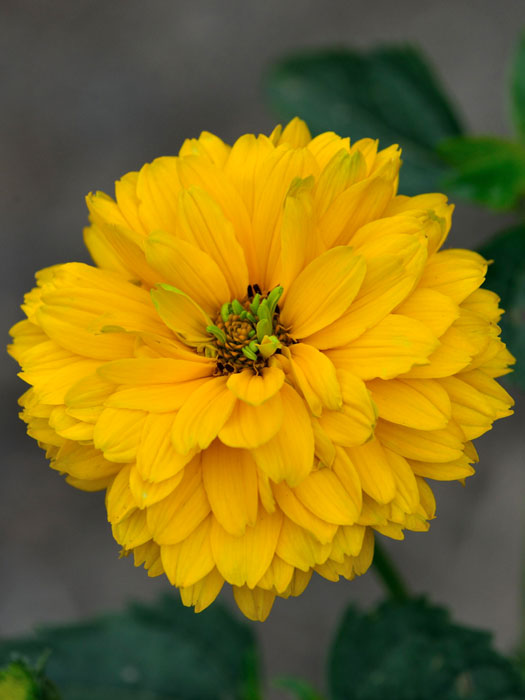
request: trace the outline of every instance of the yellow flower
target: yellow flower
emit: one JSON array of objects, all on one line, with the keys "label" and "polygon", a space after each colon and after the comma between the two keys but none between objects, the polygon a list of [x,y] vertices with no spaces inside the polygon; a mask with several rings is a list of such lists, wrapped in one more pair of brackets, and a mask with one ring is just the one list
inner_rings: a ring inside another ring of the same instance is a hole
[{"label": "yellow flower", "polygon": [[481,288],[488,263],[475,252],[442,248],[450,226],[452,208],[441,193],[407,197],[396,194],[400,156],[397,146],[378,151],[378,141],[363,139],[354,143],[329,132],[312,139],[305,124],[296,118],[283,130],[278,126],[270,136],[243,135],[231,148],[209,132],[184,143],[178,157],[162,157],[117,181],[115,201],[101,192],[87,197],[91,221],[84,238],[96,265],[64,264],[41,271],[23,306],[27,319],[13,326],[11,353],[22,366],[22,378],[32,386],[20,399],[29,434],[45,449],[53,467],[74,486],[87,490],[107,489],[107,511],[116,541],[154,576],[164,572],[186,603],[200,612],[214,600],[225,581],[232,585],[237,603],[247,617],[264,620],[277,596],[300,595],[314,571],[332,581],[365,573],[372,560],[374,531],[402,540],[404,530],[426,531],[436,505],[426,479],[461,480],[472,474],[477,455],[471,441],[490,429],[494,420],[510,414],[511,398],[493,379],[508,372],[513,359],[498,337],[498,297]]}]

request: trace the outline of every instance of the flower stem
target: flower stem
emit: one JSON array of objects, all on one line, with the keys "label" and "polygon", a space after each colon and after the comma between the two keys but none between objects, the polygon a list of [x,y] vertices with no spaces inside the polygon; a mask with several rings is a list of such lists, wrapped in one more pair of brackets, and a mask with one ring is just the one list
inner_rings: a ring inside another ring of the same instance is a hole
[{"label": "flower stem", "polygon": [[373,563],[376,572],[392,599],[400,601],[406,600],[410,598],[410,594],[406,585],[392,561],[383,548],[376,539]]}]

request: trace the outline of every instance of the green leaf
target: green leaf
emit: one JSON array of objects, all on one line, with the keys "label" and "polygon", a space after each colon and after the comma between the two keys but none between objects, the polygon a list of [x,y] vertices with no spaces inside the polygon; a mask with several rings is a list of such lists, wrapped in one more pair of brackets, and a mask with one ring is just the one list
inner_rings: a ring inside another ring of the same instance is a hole
[{"label": "green leaf", "polygon": [[525,224],[505,230],[495,236],[478,251],[486,258],[493,261],[489,266],[484,286],[498,294],[501,299],[501,305],[506,311],[500,322],[502,330],[502,337],[517,360],[513,373],[509,376],[509,380],[515,382],[525,389]]},{"label": "green leaf", "polygon": [[321,695],[319,695],[315,689],[306,681],[298,678],[285,676],[274,679],[273,684],[276,687],[289,691],[298,700],[323,700]]},{"label": "green leaf", "polygon": [[284,121],[298,115],[306,121],[314,134],[332,129],[342,136],[350,136],[353,141],[364,137],[379,138],[381,148],[396,143],[402,147],[404,164],[401,170],[400,190],[407,195],[436,190],[446,168],[434,152],[436,145],[445,138],[459,135],[462,131],[458,118],[443,91],[436,77],[420,52],[414,47],[402,45],[381,47],[367,53],[350,50],[332,50],[295,55],[279,62],[270,71],[267,81],[267,89],[271,105]]},{"label": "green leaf", "polygon": [[511,72],[511,110],[514,123],[518,134],[522,141],[525,141],[525,31],[523,31],[517,45]]},{"label": "green leaf", "polygon": [[351,607],[347,612],[337,635],[330,659],[331,700],[516,700],[525,698],[525,690],[519,674],[510,661],[493,650],[488,633],[459,626],[451,622],[447,611],[431,605],[421,598],[404,602],[392,601],[381,604],[374,612],[364,614]]},{"label": "green leaf", "polygon": [[438,149],[443,158],[456,168],[456,173],[446,179],[443,184],[444,188],[458,196],[487,206],[497,210],[507,210],[515,207],[519,199],[525,195],[525,146],[491,137],[460,137],[444,141]]},{"label": "green leaf", "polygon": [[43,674],[43,669],[38,662],[36,668],[31,667],[25,660],[20,658],[11,662],[6,668],[0,668],[0,700],[61,700],[55,687]]},{"label": "green leaf", "polygon": [[223,608],[217,605],[197,615],[169,595],[153,605],[132,604],[123,614],[110,615],[70,626],[42,628],[33,637],[0,642],[0,665],[8,660],[14,651],[35,660],[45,648],[51,650],[46,673],[67,700],[208,700],[228,699],[259,700],[258,671],[254,638],[248,626],[236,620]]}]

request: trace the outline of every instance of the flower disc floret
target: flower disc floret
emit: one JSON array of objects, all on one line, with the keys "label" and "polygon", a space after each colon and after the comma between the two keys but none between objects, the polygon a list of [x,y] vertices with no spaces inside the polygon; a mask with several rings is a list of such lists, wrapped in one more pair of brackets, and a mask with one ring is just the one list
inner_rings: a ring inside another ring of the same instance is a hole
[{"label": "flower disc floret", "polygon": [[305,124],[297,119],[268,136],[242,135],[231,147],[209,132],[184,143],[178,156],[159,158],[116,182],[114,199],[100,192],[87,196],[91,222],[83,234],[95,266],[71,263],[42,270],[22,306],[27,317],[13,327],[11,353],[22,367],[21,377],[31,386],[19,401],[29,434],[44,448],[52,466],[78,489],[106,491],[106,507],[115,540],[151,576],[163,574],[180,590],[182,601],[200,611],[212,603],[226,581],[245,616],[263,621],[276,598],[301,594],[314,572],[331,581],[363,574],[372,562],[375,533],[402,540],[405,531],[425,532],[436,511],[429,480],[465,480],[479,459],[472,441],[490,429],[494,421],[511,413],[512,399],[496,380],[515,362],[500,339],[498,297],[482,287],[488,262],[472,251],[442,248],[450,229],[452,208],[443,194],[398,195],[400,152],[396,145],[380,150],[374,139],[351,142],[330,132],[312,138]]},{"label": "flower disc floret", "polygon": [[242,303],[236,299],[223,305],[213,324],[208,325],[206,329],[214,338],[213,343],[206,346],[205,351],[208,356],[216,359],[216,374],[229,374],[250,368],[255,374],[259,374],[268,363],[270,357],[281,351],[282,347],[288,345],[292,340],[280,322],[278,302],[284,290],[279,286],[263,297],[259,285],[249,286],[247,297]]}]

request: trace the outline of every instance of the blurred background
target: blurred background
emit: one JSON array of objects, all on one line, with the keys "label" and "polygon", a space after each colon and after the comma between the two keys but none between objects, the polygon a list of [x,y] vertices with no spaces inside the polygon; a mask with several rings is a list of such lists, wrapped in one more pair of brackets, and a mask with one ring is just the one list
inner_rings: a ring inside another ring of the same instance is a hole
[{"label": "blurred background", "polygon": [[[504,108],[506,68],[525,17],[524,0],[490,0],[393,3],[389,0],[269,0],[259,3],[236,0],[119,1],[109,0],[1,0],[0,19],[3,113],[1,191],[3,218],[0,307],[5,343],[9,326],[21,318],[20,301],[33,284],[34,270],[59,262],[89,261],[80,235],[87,219],[84,195],[97,188],[112,194],[114,180],[158,156],[176,153],[183,140],[206,128],[230,142],[243,132],[270,132],[275,122],[261,90],[263,74],[275,60],[298,49],[337,46],[369,47],[381,42],[406,41],[418,44],[430,59],[471,132],[505,135],[509,128]],[[78,493],[47,467],[46,460],[17,417],[17,397],[25,389],[8,357],[0,365],[2,388],[2,475],[0,493],[0,636],[28,632],[36,623],[65,621],[124,606],[128,599],[148,600],[169,589],[166,579],[150,579],[129,560],[121,561],[106,521],[102,494]],[[497,647],[509,652],[517,642],[521,624],[520,586],[523,539],[523,419],[519,415],[521,398],[515,389],[518,415],[496,424],[495,429],[477,442],[482,462],[465,490],[457,483],[437,485],[438,516],[427,535],[408,534],[405,543],[385,542],[413,589],[451,607],[456,620],[494,631]],[[301,598],[277,602],[267,623],[256,626],[268,675],[300,674],[321,686],[327,645],[343,608],[352,601],[368,606],[382,594],[373,572],[358,580],[333,584],[316,577]],[[453,247],[476,247],[510,222],[510,218],[458,203],[452,234]]]}]

